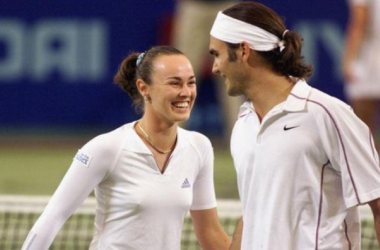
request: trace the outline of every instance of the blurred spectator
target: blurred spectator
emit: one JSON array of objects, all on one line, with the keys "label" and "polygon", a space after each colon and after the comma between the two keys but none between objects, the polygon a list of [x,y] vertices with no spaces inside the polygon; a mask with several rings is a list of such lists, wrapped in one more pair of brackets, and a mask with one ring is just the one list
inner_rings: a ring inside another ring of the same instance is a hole
[{"label": "blurred spectator", "polygon": [[[188,57],[192,64],[197,78],[197,83],[201,83],[206,74],[211,74],[211,56],[209,56],[209,33],[215,18],[218,12],[232,5],[237,1],[229,0],[177,0],[176,12],[175,12],[172,41],[174,46],[185,53]],[[216,83],[217,99],[222,109],[224,123],[223,128],[225,142],[229,141],[230,134],[237,117],[240,105],[244,102],[241,97],[227,97],[226,94],[224,79],[219,76],[211,75],[215,79]]]},{"label": "blurred spectator", "polygon": [[345,88],[346,94],[355,112],[369,127],[374,135],[376,147],[379,150],[380,143],[377,129],[379,120],[380,90],[380,0],[349,0],[349,22],[346,37],[346,44],[343,56],[343,73],[346,81]]}]

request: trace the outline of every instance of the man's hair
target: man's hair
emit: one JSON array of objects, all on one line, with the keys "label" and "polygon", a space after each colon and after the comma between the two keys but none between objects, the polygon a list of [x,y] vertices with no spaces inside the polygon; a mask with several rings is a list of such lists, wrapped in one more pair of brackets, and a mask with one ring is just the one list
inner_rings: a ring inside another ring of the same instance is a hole
[{"label": "man's hair", "polygon": [[[274,71],[282,75],[288,75],[306,79],[312,75],[312,66],[307,65],[303,62],[302,49],[302,42],[303,40],[297,32],[291,31],[284,32],[287,30],[281,17],[270,8],[262,4],[255,2],[242,2],[230,7],[223,11],[224,14],[233,18],[261,28],[273,34],[285,42],[285,47],[281,52],[279,47],[269,51],[255,51],[271,65]],[[236,44],[227,43],[229,52],[229,57],[230,61],[236,60],[235,50],[240,46]]]}]

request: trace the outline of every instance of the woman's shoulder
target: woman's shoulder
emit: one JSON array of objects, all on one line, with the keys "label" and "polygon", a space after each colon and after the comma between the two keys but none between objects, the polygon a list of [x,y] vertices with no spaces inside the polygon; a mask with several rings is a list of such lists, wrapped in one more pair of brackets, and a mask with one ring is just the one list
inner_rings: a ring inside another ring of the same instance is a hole
[{"label": "woman's shoulder", "polygon": [[118,151],[119,147],[120,149],[128,137],[128,135],[133,129],[132,123],[128,123],[115,129],[111,131],[100,134],[96,136],[86,143],[82,148],[87,150],[94,151],[100,151],[105,153],[108,152],[114,151]]},{"label": "woman's shoulder", "polygon": [[209,138],[203,134],[199,132],[195,131],[188,130],[180,128],[178,129],[180,134],[181,135],[191,144],[198,147],[202,146],[205,147],[212,147],[211,142]]}]

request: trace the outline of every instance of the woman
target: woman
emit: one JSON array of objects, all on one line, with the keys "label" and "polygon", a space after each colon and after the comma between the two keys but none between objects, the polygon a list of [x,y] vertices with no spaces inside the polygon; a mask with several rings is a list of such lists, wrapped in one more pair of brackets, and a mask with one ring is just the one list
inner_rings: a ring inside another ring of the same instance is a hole
[{"label": "woman", "polygon": [[345,92],[350,103],[355,112],[370,128],[374,136],[377,150],[380,149],[379,125],[380,97],[380,36],[379,32],[380,28],[380,1],[372,0],[349,0],[349,20],[346,35],[346,43],[343,55],[343,73],[345,80]]},{"label": "woman", "polygon": [[66,220],[94,189],[97,201],[95,224],[95,234],[89,249],[166,249],[180,249],[181,233],[185,215],[190,210],[198,240],[203,249],[228,249],[231,241],[218,222],[213,182],[213,151],[210,141],[203,135],[178,128],[178,123],[188,119],[196,97],[196,89],[194,73],[190,61],[179,51],[173,47],[159,46],[140,54],[133,53],[124,59],[114,80],[132,99],[136,107],[142,108],[143,114],[142,119],[127,124],[109,133],[96,137],[78,151],[69,170],[41,216],[31,230],[22,249],[47,249]]}]

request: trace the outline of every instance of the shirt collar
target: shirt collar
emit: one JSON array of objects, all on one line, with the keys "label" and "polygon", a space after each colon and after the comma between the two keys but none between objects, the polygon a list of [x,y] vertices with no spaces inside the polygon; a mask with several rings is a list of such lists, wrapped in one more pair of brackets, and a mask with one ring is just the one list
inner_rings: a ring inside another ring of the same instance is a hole
[{"label": "shirt collar", "polygon": [[[291,92],[285,101],[282,106],[283,111],[295,112],[304,110],[306,106],[307,99],[309,96],[312,88],[307,84],[305,80],[301,79],[299,79],[295,84],[291,91]],[[254,107],[252,102],[250,101],[245,101],[241,106],[240,108],[238,118],[242,117],[248,114],[249,112],[254,111]]]},{"label": "shirt collar", "polygon": [[[152,154],[151,152],[136,132],[134,128],[135,125],[137,121],[135,121],[125,125],[124,128],[126,131],[126,139],[123,148],[125,150],[137,153],[148,154]],[[177,132],[177,140],[176,145],[172,154],[184,147],[190,143],[186,140],[186,136],[184,136],[184,130],[178,127]]]},{"label": "shirt collar", "polygon": [[306,107],[307,100],[310,95],[312,88],[307,84],[305,80],[301,79],[296,82],[296,83],[291,92],[287,98],[283,109],[286,111],[292,112],[303,111]]}]

